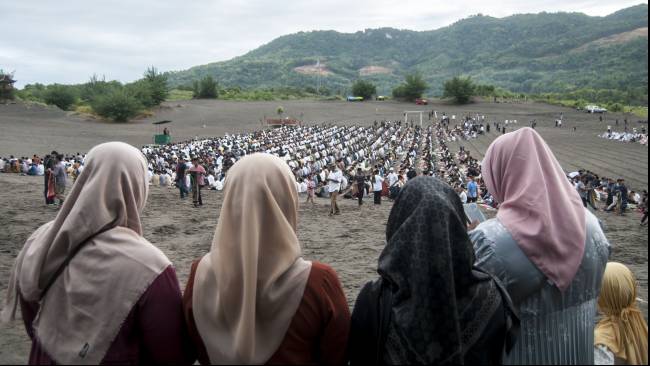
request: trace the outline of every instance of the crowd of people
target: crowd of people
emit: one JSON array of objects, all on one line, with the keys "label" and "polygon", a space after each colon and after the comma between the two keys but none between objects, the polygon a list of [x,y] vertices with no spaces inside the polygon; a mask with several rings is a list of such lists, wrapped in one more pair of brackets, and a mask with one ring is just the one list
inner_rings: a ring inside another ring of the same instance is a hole
[{"label": "crowd of people", "polygon": [[[10,322],[19,310],[32,343],[29,364],[98,364],[121,363],[282,364],[644,364],[648,363],[647,324],[638,308],[634,275],[625,265],[609,261],[611,247],[596,217],[584,207],[583,200],[540,135],[525,127],[497,138],[488,149],[478,171],[473,158],[463,148],[455,157],[437,144],[448,138],[443,122],[424,129],[392,122],[374,128],[330,127],[307,129],[321,137],[303,144],[301,129],[283,132],[295,134],[294,145],[272,142],[278,130],[261,135],[228,137],[225,146],[201,141],[186,143],[183,149],[141,151],[124,143],[112,142],[96,146],[83,159],[84,170],[73,184],[55,219],[34,231],[15,260],[1,318]],[[318,173],[317,162],[329,170],[326,186],[341,184],[343,172],[361,172],[351,185],[367,183],[363,168],[370,164],[372,189],[385,188],[381,169],[397,176],[396,170],[411,174],[395,197],[386,226],[386,244],[377,263],[378,278],[363,285],[351,313],[337,274],[329,265],[303,258],[297,232],[299,198],[296,180]],[[188,154],[193,168],[223,147],[221,164],[208,164],[208,171],[218,168],[227,175],[220,215],[210,250],[191,264],[189,278],[182,291],[174,269],[188,263],[173,263],[143,235],[141,216],[151,184],[151,169],[166,169],[165,160],[154,157]],[[500,204],[496,218],[470,224],[454,184],[467,173],[467,202],[477,201],[481,185]],[[54,165],[63,166],[60,155],[56,154]],[[532,156],[526,162],[513,156]],[[539,180],[545,182],[545,189],[538,189]]]},{"label": "crowd of people", "polygon": [[[646,225],[647,221],[648,193],[645,189],[640,192],[629,189],[624,178],[612,179],[614,178],[601,177],[597,174],[587,170],[580,170],[576,172],[569,173],[570,178],[582,200],[584,207],[590,207],[596,211],[614,212],[620,215],[624,215],[629,208],[634,208],[640,210],[643,215],[641,221],[641,225]],[[600,208],[598,203],[603,204]]]},{"label": "crowd of people", "polygon": [[599,136],[601,138],[618,141],[625,142],[639,143],[646,146],[648,145],[648,136],[646,128],[642,127],[640,131],[636,128],[632,128],[630,132],[626,126],[625,131],[621,132],[613,131],[611,125],[607,125],[607,131]]}]

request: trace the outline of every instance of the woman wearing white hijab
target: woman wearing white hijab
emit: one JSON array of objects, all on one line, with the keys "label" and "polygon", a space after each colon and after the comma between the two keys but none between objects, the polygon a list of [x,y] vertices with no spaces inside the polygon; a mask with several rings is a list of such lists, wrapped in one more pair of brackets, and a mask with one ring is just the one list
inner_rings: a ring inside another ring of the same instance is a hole
[{"label": "woman wearing white hijab", "polygon": [[18,256],[13,269],[2,317],[4,321],[12,320],[20,303],[27,332],[33,341],[29,364],[78,364],[193,363],[194,357],[191,345],[183,342],[187,337],[182,311],[182,300],[178,281],[171,263],[163,253],[144,238],[140,217],[148,194],[147,167],[144,156],[132,146],[117,141],[96,146],[88,154],[84,171],[80,176],[55,219],[39,228],[28,240]]},{"label": "woman wearing white hijab", "polygon": [[189,330],[197,348],[199,361],[203,364],[346,364],[346,346],[350,324],[349,309],[336,273],[327,265],[303,260],[296,232],[299,201],[292,173],[284,161],[277,157],[266,154],[252,154],[240,160],[229,170],[222,209],[210,252],[193,264],[184,297],[185,312]]}]

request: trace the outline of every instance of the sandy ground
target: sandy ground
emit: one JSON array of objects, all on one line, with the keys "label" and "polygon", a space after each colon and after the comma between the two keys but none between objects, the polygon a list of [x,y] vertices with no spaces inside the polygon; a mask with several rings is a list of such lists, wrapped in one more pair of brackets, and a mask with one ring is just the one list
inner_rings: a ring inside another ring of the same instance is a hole
[{"label": "sandy ground", "polygon": [[[635,189],[647,189],[648,175],[647,147],[604,140],[597,138],[613,121],[600,123],[597,117],[561,108],[539,104],[504,104],[478,103],[467,106],[432,105],[427,108],[394,102],[362,103],[296,101],[290,102],[256,102],[190,101],[170,104],[160,109],[155,117],[126,124],[116,124],[89,120],[53,109],[39,106],[0,105],[0,156],[42,154],[54,149],[64,152],[86,151],[93,146],[104,141],[119,140],[138,145],[149,143],[154,129],[150,124],[154,120],[174,119],[171,129],[175,140],[257,129],[264,114],[271,116],[280,104],[288,113],[314,123],[340,121],[348,123],[371,124],[375,119],[400,119],[404,110],[436,110],[458,115],[478,112],[493,120],[517,119],[520,127],[533,118],[538,121],[538,130],[547,140],[566,170],[586,168],[602,175],[625,178]],[[386,202],[380,206],[364,205],[360,211],[353,200],[342,201],[342,216],[328,218],[328,201],[319,199],[316,205],[301,205],[299,220],[299,235],[306,258],[330,264],[339,274],[351,307],[361,286],[376,276],[377,259],[384,245],[385,227],[391,204]],[[219,214],[222,193],[213,191],[204,192],[204,208],[194,209],[189,201],[178,202],[177,191],[153,187],[143,217],[146,238],[160,247],[175,264],[183,288],[186,282],[191,261],[200,257],[208,251]],[[27,237],[40,225],[54,218],[56,211],[42,204],[42,178],[0,173],[0,185],[3,189],[0,202],[0,296],[4,296],[10,269],[14,259]],[[647,319],[648,281],[647,277],[648,247],[647,227],[638,227],[638,212],[621,217],[598,212],[613,247],[612,259],[625,263],[633,269],[639,281],[641,304]],[[0,326],[0,363],[25,363],[29,353],[29,342],[21,323]],[[480,157],[496,134],[462,143],[475,155]],[[567,127],[561,130],[552,128],[553,121],[563,111]],[[623,115],[607,117],[620,118],[622,127]],[[578,128],[575,134],[571,129],[575,124]]]}]

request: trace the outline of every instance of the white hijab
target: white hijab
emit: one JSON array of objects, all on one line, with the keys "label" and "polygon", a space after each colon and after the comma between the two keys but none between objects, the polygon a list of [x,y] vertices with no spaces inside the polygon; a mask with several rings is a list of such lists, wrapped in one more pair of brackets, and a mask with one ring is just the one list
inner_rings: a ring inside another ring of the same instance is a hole
[{"label": "white hijab", "polygon": [[251,154],[233,165],[228,174],[223,203],[211,250],[200,261],[194,278],[192,305],[197,328],[206,348],[211,364],[264,364],[271,358],[281,344],[302,299],[311,268],[311,263],[301,259],[301,249],[296,235],[298,204],[298,197],[292,173],[285,162],[279,158],[266,154]]},{"label": "white hijab", "polygon": [[2,317],[5,322],[14,319],[19,295],[27,302],[39,302],[40,308],[32,326],[39,343],[53,360],[62,364],[97,364],[101,362],[132,308],[153,281],[170,263],[163,253],[142,237],[140,214],[145,205],[148,191],[146,160],[140,151],[129,145],[117,141],[96,146],[88,154],[84,171],[78,178],[63,206],[55,219],[37,229],[27,241],[17,258],[12,272]]}]

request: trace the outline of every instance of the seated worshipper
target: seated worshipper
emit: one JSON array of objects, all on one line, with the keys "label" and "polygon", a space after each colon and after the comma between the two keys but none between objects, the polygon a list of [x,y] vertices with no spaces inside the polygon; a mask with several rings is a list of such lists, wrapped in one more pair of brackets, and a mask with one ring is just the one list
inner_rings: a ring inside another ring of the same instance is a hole
[{"label": "seated worshipper", "polygon": [[156,170],[151,178],[151,185],[154,186],[159,186],[160,184],[160,176],[157,170]]},{"label": "seated worshipper", "polygon": [[45,168],[42,162],[40,162],[37,164],[37,168],[36,175],[39,176],[43,176],[45,172]]},{"label": "seated worshipper", "polygon": [[32,176],[38,175],[38,168],[37,164],[33,163],[30,167],[27,172],[27,175]]},{"label": "seated worshipper", "polygon": [[148,194],[147,169],[145,158],[138,149],[121,142],[110,142],[96,146],[88,153],[85,173],[80,176],[54,220],[42,226],[33,233],[17,257],[8,288],[8,294],[2,314],[4,322],[13,319],[19,303],[27,333],[33,342],[28,364],[147,364],[166,363],[193,364],[195,357],[183,317],[182,296],[173,266],[165,255],[142,236],[143,230],[140,218]]},{"label": "seated worshipper", "polygon": [[208,182],[208,185],[209,189],[213,190],[217,190],[216,189],[215,185],[216,181],[213,174],[211,173],[210,172],[206,178]]},{"label": "seated worshipper", "polygon": [[350,315],[346,299],[336,273],[328,265],[303,260],[296,232],[299,200],[291,170],[282,159],[268,154],[251,154],[241,159],[229,169],[220,216],[210,252],[201,259],[193,263],[184,297],[185,314],[191,336],[195,343],[201,364],[345,364]]},{"label": "seated worshipper", "polygon": [[[506,287],[521,317],[521,332],[512,352],[505,359],[506,364],[593,364],[593,331],[596,320],[596,303],[609,253],[609,244],[595,216],[584,208],[580,196],[567,179],[560,165],[548,146],[536,131],[527,126],[495,139],[486,152],[482,165],[483,177],[488,190],[500,205],[496,218],[485,221],[470,233],[476,253],[477,265],[498,277]],[[544,182],[544,189],[539,189],[539,182]]]},{"label": "seated worshipper", "polygon": [[606,267],[601,290],[598,300],[598,309],[602,316],[595,329],[595,365],[648,365],[648,327],[643,315],[637,305],[637,282],[632,272],[625,265],[615,262],[609,262]]},{"label": "seated worshipper", "polygon": [[161,177],[161,182],[165,181],[163,182],[165,183],[161,183],[161,186],[164,186],[169,188],[173,188],[173,184],[174,180],[170,174],[169,172],[165,172]]},{"label": "seated worshipper", "polygon": [[518,321],[506,291],[491,275],[473,266],[474,256],[472,244],[467,233],[467,220],[460,200],[452,188],[436,178],[424,176],[410,180],[401,191],[390,213],[386,231],[387,244],[380,256],[378,266],[379,279],[365,284],[357,299],[353,312],[349,346],[351,365],[366,364],[501,364],[503,353],[508,351],[515,339]]}]

